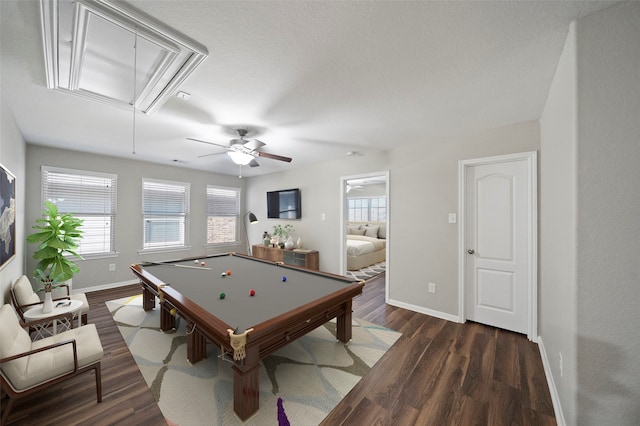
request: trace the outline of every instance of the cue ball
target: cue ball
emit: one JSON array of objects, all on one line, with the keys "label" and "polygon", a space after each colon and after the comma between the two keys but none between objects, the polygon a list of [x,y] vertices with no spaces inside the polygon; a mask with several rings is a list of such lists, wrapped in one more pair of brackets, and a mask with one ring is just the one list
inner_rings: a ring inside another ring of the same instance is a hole
[{"label": "cue ball", "polygon": [[254,291],[256,290],[252,289],[250,291],[250,296],[254,296],[256,292]]},{"label": "cue ball", "polygon": [[226,273],[226,275],[230,276],[231,274],[231,270],[227,270]]},{"label": "cue ball", "polygon": [[196,259],[194,261],[195,264],[199,263],[199,261],[200,260]]},{"label": "cue ball", "polygon": [[223,278],[227,276],[227,274],[223,272],[222,274],[221,272],[221,277],[223,277]]},{"label": "cue ball", "polygon": [[222,292],[219,294],[219,298],[221,299],[224,299],[226,296],[224,292]]},{"label": "cue ball", "polygon": [[286,276],[283,276],[282,279],[283,283],[284,282],[287,280]]}]

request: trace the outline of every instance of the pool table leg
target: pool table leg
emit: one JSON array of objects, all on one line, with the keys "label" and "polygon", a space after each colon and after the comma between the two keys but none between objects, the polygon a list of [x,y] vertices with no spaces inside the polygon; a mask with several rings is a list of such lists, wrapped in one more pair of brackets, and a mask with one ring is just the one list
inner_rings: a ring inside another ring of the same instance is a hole
[{"label": "pool table leg", "polygon": [[246,358],[242,362],[234,364],[232,368],[234,372],[234,411],[242,421],[245,421],[257,411],[259,407],[259,362],[258,347],[247,348]]},{"label": "pool table leg", "polygon": [[340,315],[335,319],[337,320],[336,327],[336,336],[338,340],[344,343],[348,343],[352,336],[352,301],[351,299],[343,304],[344,313]]},{"label": "pool table leg", "polygon": [[143,290],[142,297],[143,307],[144,311],[154,310],[155,306],[155,295],[144,285],[143,284],[142,289]]},{"label": "pool table leg", "polygon": [[187,335],[187,357],[188,361],[192,363],[196,363],[205,358],[206,358],[206,339],[204,335],[198,331],[196,326],[190,321],[188,321],[187,326],[187,330],[192,330],[192,332]]}]

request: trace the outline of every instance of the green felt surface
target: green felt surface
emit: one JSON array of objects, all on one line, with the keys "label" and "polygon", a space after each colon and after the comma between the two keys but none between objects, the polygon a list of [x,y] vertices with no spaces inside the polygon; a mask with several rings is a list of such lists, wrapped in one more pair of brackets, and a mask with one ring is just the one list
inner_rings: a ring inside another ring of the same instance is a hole
[{"label": "green felt surface", "polygon": [[[224,255],[194,260],[177,262],[160,265],[145,265],[144,269],[234,328],[238,328],[239,332],[349,286],[351,282],[308,271],[296,270],[287,267],[232,255]],[[230,276],[221,276],[228,270],[232,271]],[[255,289],[255,296],[250,296],[250,289]],[[226,293],[223,300],[219,296],[222,292]],[[207,264],[203,267],[199,265],[202,260]],[[281,280],[284,275],[287,281]]]}]

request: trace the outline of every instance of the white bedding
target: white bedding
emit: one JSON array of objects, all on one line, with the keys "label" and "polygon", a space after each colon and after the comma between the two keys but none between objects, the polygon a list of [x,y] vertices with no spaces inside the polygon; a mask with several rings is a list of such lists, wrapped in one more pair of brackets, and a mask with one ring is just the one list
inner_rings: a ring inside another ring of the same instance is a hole
[{"label": "white bedding", "polygon": [[356,235],[347,235],[347,255],[352,256],[358,256],[364,254],[371,253],[379,250],[383,250],[385,247],[386,240]]}]

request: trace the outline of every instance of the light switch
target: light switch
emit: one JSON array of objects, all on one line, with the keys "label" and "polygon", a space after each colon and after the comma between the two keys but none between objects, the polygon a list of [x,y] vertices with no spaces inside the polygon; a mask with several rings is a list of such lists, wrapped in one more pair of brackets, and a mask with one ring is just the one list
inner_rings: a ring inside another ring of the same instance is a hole
[{"label": "light switch", "polygon": [[457,220],[456,217],[456,213],[449,213],[448,218],[448,222],[451,224],[455,224]]}]

